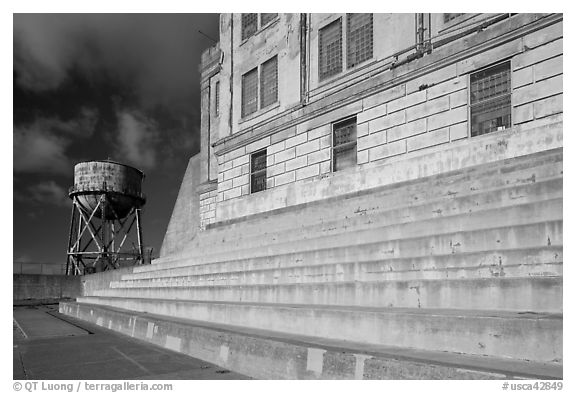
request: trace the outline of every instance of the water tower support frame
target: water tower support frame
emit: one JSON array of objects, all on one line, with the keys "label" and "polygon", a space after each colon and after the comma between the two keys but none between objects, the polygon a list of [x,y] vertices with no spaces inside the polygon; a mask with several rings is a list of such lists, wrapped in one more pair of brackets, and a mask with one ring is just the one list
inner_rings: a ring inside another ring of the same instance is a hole
[{"label": "water tower support frame", "polygon": [[[100,261],[101,270],[108,270],[120,267],[120,261],[130,261],[132,265],[141,264],[144,256],[143,249],[141,225],[141,209],[133,207],[129,214],[120,219],[114,210],[113,205],[109,203],[107,193],[101,193],[97,205],[93,210],[89,217],[81,206],[76,195],[72,197],[73,202],[67,256],[66,275],[82,275],[96,269]],[[132,229],[136,223],[137,245],[133,251],[121,251]],[[110,209],[115,219],[96,218],[96,212],[101,211],[101,217],[107,217],[106,209]]]}]

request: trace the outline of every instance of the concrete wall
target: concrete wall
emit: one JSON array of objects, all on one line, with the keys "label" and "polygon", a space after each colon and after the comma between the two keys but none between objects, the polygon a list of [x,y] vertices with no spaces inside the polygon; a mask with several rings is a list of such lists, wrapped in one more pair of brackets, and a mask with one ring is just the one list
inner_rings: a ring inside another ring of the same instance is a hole
[{"label": "concrete wall", "polygon": [[160,257],[178,252],[195,237],[200,226],[199,217],[200,202],[197,190],[200,180],[201,155],[196,155],[190,159],[180,187],[180,188],[168,226],[164,237],[160,251]]},{"label": "concrete wall", "polygon": [[49,275],[33,274],[13,274],[13,305],[28,304],[33,304],[51,302],[55,302],[61,299],[74,299],[82,295],[80,276]]},{"label": "concrete wall", "polygon": [[48,303],[56,302],[62,299],[75,299],[82,296],[90,296],[99,290],[110,288],[110,282],[120,280],[122,275],[129,274],[133,272],[134,265],[114,270],[81,276],[50,275],[34,274],[13,274],[13,305]]},{"label": "concrete wall", "polygon": [[[563,49],[562,14],[519,14],[511,17],[495,14],[463,14],[445,23],[443,14],[430,14],[429,21],[434,49],[423,56],[415,56],[415,14],[374,14],[374,57],[348,70],[345,65],[341,73],[324,81],[318,81],[318,30],[337,18],[345,18],[345,14],[309,14],[306,18],[308,30],[299,29],[301,16],[297,14],[280,14],[277,20],[246,40],[241,40],[241,14],[222,14],[221,19],[221,41],[219,47],[223,54],[218,77],[220,81],[220,121],[216,128],[211,128],[211,139],[218,162],[217,196],[206,203],[206,218],[201,218],[201,226],[217,222],[361,189],[382,185],[366,178],[373,175],[388,184],[378,173],[403,172],[399,179],[415,175],[405,173],[415,161],[421,166],[416,173],[423,174],[422,168],[437,166],[436,172],[466,167],[472,158],[440,168],[435,153],[460,154],[467,149],[471,152],[490,145],[499,138],[520,144],[509,148],[508,155],[515,155],[525,139],[538,138],[540,130],[517,137],[518,132],[539,127],[556,127],[549,143],[535,143],[527,154],[561,146],[563,99]],[[503,60],[511,60],[512,104],[512,128],[471,139],[469,128],[469,75],[474,71]],[[272,108],[241,118],[241,75],[275,54],[279,56],[279,103]],[[331,173],[333,122],[351,115],[357,116],[357,166],[338,173]],[[250,154],[263,148],[267,148],[267,191],[250,195]],[[305,99],[301,102],[297,87],[301,86],[304,77]],[[306,43],[305,56],[300,53],[301,36]],[[307,70],[301,71],[301,62],[305,63]],[[368,170],[376,166],[383,166],[380,170]],[[343,187],[333,187],[343,182],[348,184]]]},{"label": "concrete wall", "polygon": [[27,274],[50,275],[64,275],[66,271],[66,264],[40,263],[31,263],[13,262],[13,274]]}]

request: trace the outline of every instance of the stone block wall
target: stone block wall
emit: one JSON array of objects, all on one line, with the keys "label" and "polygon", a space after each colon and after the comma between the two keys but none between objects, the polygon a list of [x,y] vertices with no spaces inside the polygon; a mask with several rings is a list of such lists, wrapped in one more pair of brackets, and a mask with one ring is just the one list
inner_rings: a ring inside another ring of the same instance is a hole
[{"label": "stone block wall", "polygon": [[199,203],[200,225],[200,229],[205,229],[206,226],[215,222],[216,218],[216,206],[217,190],[210,190],[199,195],[200,202]]}]

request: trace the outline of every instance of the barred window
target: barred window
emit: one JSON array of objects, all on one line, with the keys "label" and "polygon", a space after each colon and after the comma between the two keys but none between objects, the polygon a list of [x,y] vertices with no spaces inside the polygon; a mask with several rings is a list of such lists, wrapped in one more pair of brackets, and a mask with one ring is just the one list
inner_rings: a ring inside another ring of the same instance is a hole
[{"label": "barred window", "polygon": [[242,76],[242,117],[246,116],[257,111],[258,109],[258,69],[254,68]]},{"label": "barred window", "polygon": [[347,34],[346,38],[347,48],[347,68],[350,68],[369,59],[371,59],[373,55],[373,15],[369,13],[367,14],[347,14]]},{"label": "barred window", "polygon": [[260,80],[261,86],[261,109],[277,101],[278,97],[278,67],[277,56],[275,56],[261,65],[261,75]]},{"label": "barred window", "polygon": [[444,13],[443,15],[444,23],[447,23],[457,18],[462,15],[464,15],[464,13]]},{"label": "barred window", "polygon": [[357,159],[357,129],[356,116],[333,124],[333,155],[332,170],[336,171],[351,167],[356,165]]},{"label": "barred window", "polygon": [[251,193],[255,193],[266,189],[266,172],[267,154],[265,149],[256,153],[253,153],[251,157]]},{"label": "barred window", "polygon": [[339,73],[342,71],[342,22],[340,18],[319,30],[319,79],[322,80]]},{"label": "barred window", "polygon": [[253,35],[258,29],[258,13],[243,13],[242,16],[242,40],[246,39]]},{"label": "barred window", "polygon": [[260,24],[262,28],[276,18],[278,14],[276,13],[263,13],[261,14],[260,15]]},{"label": "barred window", "polygon": [[511,92],[510,69],[510,62],[505,62],[480,71],[470,75],[470,106],[471,128],[471,137],[505,129],[511,127]]},{"label": "barred window", "polygon": [[219,116],[219,111],[220,91],[220,82],[218,81],[216,81],[215,86],[215,95],[214,106],[215,116]]}]

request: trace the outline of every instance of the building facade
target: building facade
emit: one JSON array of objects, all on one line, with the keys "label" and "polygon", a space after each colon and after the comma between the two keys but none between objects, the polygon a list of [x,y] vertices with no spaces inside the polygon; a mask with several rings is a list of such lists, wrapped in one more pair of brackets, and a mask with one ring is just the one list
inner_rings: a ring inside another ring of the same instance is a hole
[{"label": "building facade", "polygon": [[200,228],[219,222],[379,186],[561,146],[562,142],[562,15],[554,14],[222,14],[220,18],[220,43],[203,54],[202,73],[202,125],[201,176],[199,189]]}]

